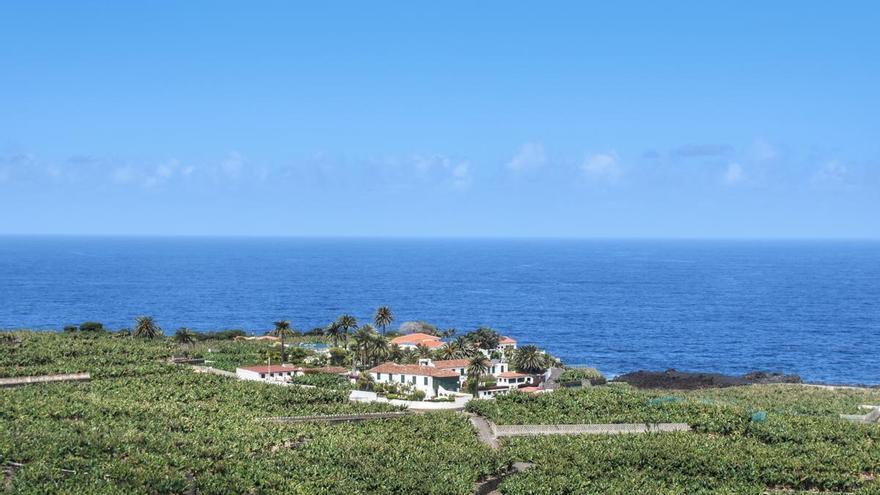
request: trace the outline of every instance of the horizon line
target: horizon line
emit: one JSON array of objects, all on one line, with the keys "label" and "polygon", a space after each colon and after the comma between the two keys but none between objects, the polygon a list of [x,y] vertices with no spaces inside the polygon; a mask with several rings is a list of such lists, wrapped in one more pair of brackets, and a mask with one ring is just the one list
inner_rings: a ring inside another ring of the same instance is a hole
[{"label": "horizon line", "polygon": [[522,235],[381,235],[341,234],[172,234],[150,233],[85,233],[81,234],[61,233],[0,233],[0,238],[105,238],[128,239],[158,238],[165,239],[279,239],[302,240],[329,240],[333,239],[346,240],[523,240],[585,241],[794,241],[879,242],[880,237],[854,237],[758,236],[565,236],[543,235],[532,236]]}]

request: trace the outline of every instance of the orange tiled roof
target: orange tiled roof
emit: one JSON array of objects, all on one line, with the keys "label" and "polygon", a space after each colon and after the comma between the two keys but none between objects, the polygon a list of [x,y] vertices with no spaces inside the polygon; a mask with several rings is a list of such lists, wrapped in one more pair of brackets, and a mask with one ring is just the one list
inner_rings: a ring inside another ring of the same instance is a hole
[{"label": "orange tiled roof", "polygon": [[511,338],[506,336],[502,336],[499,340],[499,344],[515,344],[518,342],[517,341]]},{"label": "orange tiled roof", "polygon": [[498,377],[507,378],[515,378],[528,377],[529,375],[513,371],[508,371],[499,374]]},{"label": "orange tiled roof", "polygon": [[423,333],[411,333],[413,334],[404,335],[396,337],[391,340],[391,344],[415,344],[422,343],[425,341],[438,341],[441,339],[436,336]]},{"label": "orange tiled roof", "polygon": [[458,373],[448,369],[439,368],[432,366],[410,365],[401,365],[391,362],[385,362],[367,371],[373,373],[410,374],[408,375],[427,376],[440,378],[449,377],[459,377]]},{"label": "orange tiled roof", "polygon": [[442,347],[446,344],[445,343],[439,340],[426,340],[418,343],[418,345],[424,345],[425,347],[432,348],[437,348]]},{"label": "orange tiled roof", "polygon": [[[451,360],[436,360],[432,362],[436,367],[441,368],[449,369],[456,368],[464,368],[468,367],[470,363],[470,359],[453,359]],[[482,361],[488,366],[491,363],[487,360]]]}]

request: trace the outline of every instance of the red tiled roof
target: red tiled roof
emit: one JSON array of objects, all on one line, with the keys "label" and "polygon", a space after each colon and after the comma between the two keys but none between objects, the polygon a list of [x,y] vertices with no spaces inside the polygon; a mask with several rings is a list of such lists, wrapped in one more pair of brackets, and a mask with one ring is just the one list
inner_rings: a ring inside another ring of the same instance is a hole
[{"label": "red tiled roof", "polygon": [[444,346],[445,344],[444,342],[437,340],[425,340],[427,341],[422,341],[417,344],[419,345],[423,345],[429,348],[436,348]]},{"label": "red tiled roof", "polygon": [[396,337],[391,340],[391,344],[415,344],[422,343],[425,341],[438,341],[441,339],[437,336],[421,333],[411,333],[413,334],[404,335]]},{"label": "red tiled roof", "polygon": [[498,377],[507,378],[515,378],[528,377],[529,375],[513,371],[506,371],[508,372],[504,372],[497,375]]},{"label": "red tiled roof", "polygon": [[239,369],[260,373],[268,373],[291,372],[301,371],[302,368],[294,366],[270,365],[251,365],[253,366],[240,367]]},{"label": "red tiled roof", "polygon": [[452,370],[439,368],[432,366],[410,365],[401,365],[391,362],[386,362],[367,371],[373,373],[409,374],[410,375],[427,376],[440,378],[449,377],[457,377],[460,375]]},{"label": "red tiled roof", "polygon": [[[431,362],[437,367],[446,369],[459,368],[464,368],[468,367],[470,363],[470,359],[454,359],[450,360],[436,360]],[[491,365],[487,359],[483,361],[487,366]]]},{"label": "red tiled roof", "polygon": [[539,387],[535,386],[529,386],[527,387],[521,387],[518,389],[520,392],[529,393],[537,392],[541,390]]},{"label": "red tiled roof", "polygon": [[499,344],[515,344],[518,342],[517,341],[511,338],[506,336],[502,336],[499,340]]},{"label": "red tiled roof", "polygon": [[467,367],[471,361],[468,359],[452,359],[450,360],[436,360],[432,362],[436,367],[441,368],[447,369]]}]

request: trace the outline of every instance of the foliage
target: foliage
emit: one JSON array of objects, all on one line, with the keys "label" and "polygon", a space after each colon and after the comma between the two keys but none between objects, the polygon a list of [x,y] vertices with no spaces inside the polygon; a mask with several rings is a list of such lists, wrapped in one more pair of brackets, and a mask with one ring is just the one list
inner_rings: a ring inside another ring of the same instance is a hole
[{"label": "foliage", "polygon": [[192,372],[191,368],[162,363],[175,347],[170,339],[147,340],[20,332],[21,345],[0,351],[0,370],[4,374],[32,374],[36,372],[93,371],[92,382],[32,385],[0,390],[0,460],[24,464],[7,481],[10,493],[156,493],[199,493],[203,495],[234,493],[295,494],[470,494],[475,480],[499,469],[495,455],[477,441],[466,419],[449,413],[413,415],[397,419],[343,424],[279,424],[257,420],[261,417],[397,410],[390,405],[350,403],[345,391],[314,388],[285,387]]},{"label": "foliage", "polygon": [[105,330],[101,322],[91,321],[87,321],[79,324],[79,331],[88,333],[90,332],[99,333],[103,333]]},{"label": "foliage", "polygon": [[352,387],[350,381],[345,377],[339,375],[326,373],[310,373],[291,378],[290,382],[296,384],[313,386],[319,388],[339,390],[350,390]]},{"label": "foliage", "polygon": [[559,382],[565,383],[566,382],[579,382],[583,380],[587,380],[599,384],[599,383],[604,384],[606,381],[605,377],[596,369],[584,367],[585,368],[569,368],[562,372],[557,380]]},{"label": "foliage", "polygon": [[[749,386],[720,390],[684,392],[671,396],[661,391],[641,391],[623,385],[559,391],[537,396],[515,393],[492,400],[473,400],[466,407],[501,424],[606,423],[639,422],[686,422],[693,426],[696,432],[648,435],[580,436],[556,436],[507,439],[502,450],[506,459],[535,462],[536,468],[510,478],[500,486],[503,494],[616,494],[643,493],[676,494],[755,494],[798,491],[877,493],[880,486],[874,479],[880,471],[880,426],[853,424],[837,417],[838,413],[853,412],[858,403],[874,403],[880,399],[880,391],[833,391],[794,385]],[[766,421],[750,422],[751,412],[760,409],[769,411]]]},{"label": "foliage", "polygon": [[393,314],[391,310],[388,306],[380,306],[375,312],[373,320],[376,326],[380,327],[382,330],[382,334],[384,335],[386,331],[386,327],[392,323],[394,319]]},{"label": "foliage", "polygon": [[138,316],[135,321],[135,325],[133,333],[134,337],[150,339],[159,338],[162,334],[162,330],[155,322],[154,318],[150,316]]},{"label": "foliage", "polygon": [[533,374],[539,374],[546,371],[550,364],[546,354],[537,347],[533,345],[524,345],[515,351],[513,356],[512,363],[517,371]]}]

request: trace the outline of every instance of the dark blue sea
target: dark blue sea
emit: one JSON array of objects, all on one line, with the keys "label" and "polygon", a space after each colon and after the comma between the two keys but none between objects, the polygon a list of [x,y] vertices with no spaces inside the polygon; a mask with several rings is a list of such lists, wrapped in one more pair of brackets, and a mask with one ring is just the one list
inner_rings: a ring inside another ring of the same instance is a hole
[{"label": "dark blue sea", "polygon": [[250,238],[144,238],[0,237],[0,328],[58,329],[67,324],[97,319],[112,328],[130,327],[135,315],[152,314],[167,332],[183,326],[198,330],[239,329],[263,333],[276,319],[290,319],[298,330],[322,326],[341,313],[350,313],[366,322],[377,305],[390,305],[398,321],[421,320],[466,331],[485,324],[524,343],[535,343],[571,364],[589,364],[611,375],[638,369],[708,370],[729,373],[770,370],[799,374],[808,381],[880,384],[880,242],[769,241],[507,240],[413,240]]}]

